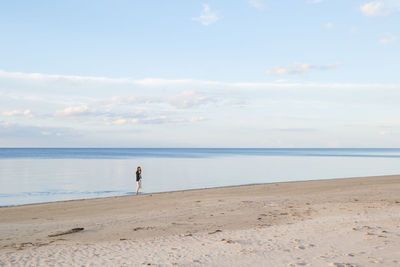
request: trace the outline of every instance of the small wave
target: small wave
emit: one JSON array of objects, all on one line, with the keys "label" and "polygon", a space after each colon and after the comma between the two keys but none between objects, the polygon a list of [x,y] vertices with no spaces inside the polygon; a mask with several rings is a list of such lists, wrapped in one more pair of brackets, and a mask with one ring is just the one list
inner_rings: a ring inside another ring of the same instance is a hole
[{"label": "small wave", "polygon": [[103,190],[101,191],[52,191],[30,192],[25,192],[6,194],[0,194],[0,198],[7,198],[14,197],[12,198],[21,197],[44,197],[48,196],[67,195],[79,195],[83,196],[92,195],[98,195],[119,194],[128,194],[131,192],[128,192],[120,190]]}]

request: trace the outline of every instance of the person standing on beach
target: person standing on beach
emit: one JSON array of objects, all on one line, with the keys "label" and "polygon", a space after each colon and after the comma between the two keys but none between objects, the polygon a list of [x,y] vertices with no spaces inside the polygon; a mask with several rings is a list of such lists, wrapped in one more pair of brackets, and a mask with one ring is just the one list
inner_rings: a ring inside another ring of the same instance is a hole
[{"label": "person standing on beach", "polygon": [[142,173],[140,165],[139,167],[137,167],[136,175],[136,179],[137,185],[136,195],[138,195],[139,191],[139,189],[143,188],[142,187],[141,182],[142,177],[141,173]]}]

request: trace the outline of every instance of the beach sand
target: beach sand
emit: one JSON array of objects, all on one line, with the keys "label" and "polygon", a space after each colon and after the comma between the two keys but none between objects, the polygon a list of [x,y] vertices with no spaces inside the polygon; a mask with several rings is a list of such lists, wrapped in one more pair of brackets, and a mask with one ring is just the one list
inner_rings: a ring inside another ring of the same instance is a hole
[{"label": "beach sand", "polygon": [[[389,176],[278,183],[230,187],[86,200],[80,200],[0,208],[0,266],[205,266],[400,266],[400,175]],[[83,231],[52,237],[48,236],[72,229],[84,227]]]}]

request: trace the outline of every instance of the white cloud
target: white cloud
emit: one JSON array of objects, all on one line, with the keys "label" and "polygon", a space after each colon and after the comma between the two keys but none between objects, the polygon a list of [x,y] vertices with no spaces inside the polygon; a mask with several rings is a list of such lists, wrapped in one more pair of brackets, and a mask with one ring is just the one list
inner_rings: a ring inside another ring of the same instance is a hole
[{"label": "white cloud", "polygon": [[305,72],[312,68],[312,65],[308,64],[296,63],[291,64],[293,65],[283,66],[275,66],[273,69],[269,70],[266,71],[267,75],[278,75],[276,76],[287,74],[300,74]]},{"label": "white cloud", "polygon": [[160,115],[156,116],[147,116],[139,118],[126,117],[122,117],[115,119],[106,119],[105,121],[106,125],[119,125],[140,124],[155,124],[186,123],[193,123],[200,122],[205,120],[205,118],[201,116],[197,117],[188,117],[190,118],[177,117],[173,118],[166,115]]},{"label": "white cloud", "polygon": [[[242,129],[254,132],[262,132],[267,119],[263,114],[269,114],[283,118],[268,120],[268,128],[280,130],[267,132],[279,137],[281,132],[288,136],[293,131],[306,131],[317,127],[311,125],[332,121],[332,128],[343,122],[342,116],[349,120],[364,120],[363,111],[377,110],[381,107],[397,108],[396,100],[400,95],[400,83],[390,83],[288,82],[289,75],[272,77],[275,82],[230,82],[188,79],[159,79],[155,78],[143,79],[74,76],[20,73],[16,77],[15,73],[2,72],[0,76],[0,98],[3,104],[0,113],[20,109],[20,113],[28,107],[34,111],[35,119],[29,120],[29,124],[42,127],[23,127],[9,126],[16,121],[14,117],[0,116],[0,128],[1,144],[17,144],[26,140],[33,140],[28,144],[41,144],[40,139],[45,144],[60,145],[67,144],[101,144],[99,140],[111,146],[110,139],[120,142],[131,141],[130,145],[140,144],[151,145],[153,141],[145,140],[163,140],[164,131],[170,133],[175,131],[179,138],[207,136],[207,130],[222,126],[231,132],[238,131],[238,137]],[[337,67],[341,64],[312,64],[312,62],[301,62],[296,64],[280,65],[281,73],[304,73]],[[290,119],[291,116],[307,117],[317,113],[320,119],[302,121],[298,119]],[[27,97],[22,100],[9,101],[8,93],[23,95]],[[379,120],[379,116],[386,116],[383,111],[368,120],[375,124],[374,119]],[[230,140],[224,132],[217,137],[230,144]],[[70,127],[70,132],[54,127],[60,125]],[[41,99],[27,99],[36,95],[50,102],[45,102]],[[353,110],[360,113],[348,118],[344,114],[352,114]],[[70,120],[70,116],[77,116],[80,121]],[[327,109],[336,111],[332,113],[323,113]],[[257,140],[257,135],[251,135],[250,139]],[[388,119],[395,119],[395,111]],[[132,131],[138,131],[139,135],[132,135]],[[75,137],[75,131],[83,135]],[[41,132],[52,133],[47,136]],[[15,103],[19,106],[9,106]],[[169,145],[172,143],[159,143]]]},{"label": "white cloud", "polygon": [[[0,79],[2,80],[23,81],[31,84],[36,83],[48,85],[51,84],[54,86],[64,86],[71,88],[81,86],[107,86],[111,85],[120,86],[124,86],[128,85],[135,86],[146,86],[150,87],[186,85],[194,82],[198,82],[197,80],[189,79],[173,79],[151,78],[146,78],[137,80],[129,78],[117,78],[101,77],[83,76],[50,74],[34,73],[11,72],[7,72],[3,70],[0,70]],[[208,85],[217,83],[213,81],[204,81],[202,82]],[[38,100],[38,98],[34,96],[29,96],[34,100]]]},{"label": "white cloud", "polygon": [[393,42],[397,40],[397,37],[393,36],[389,36],[391,37],[384,38],[379,41],[379,43],[384,44],[388,44]]},{"label": "white cloud", "polygon": [[251,6],[260,10],[262,10],[266,8],[266,4],[260,0],[249,0],[249,3]]},{"label": "white cloud", "polygon": [[[52,83],[50,87],[56,88],[65,82],[76,82],[75,86],[82,88],[87,85],[84,83],[78,85],[78,81],[85,81],[92,80],[97,82],[90,85],[94,87],[112,84],[115,85],[119,84],[123,86],[132,85],[136,85],[141,90],[151,88],[158,92],[157,88],[163,88],[167,87],[176,90],[183,88],[195,88],[207,92],[232,92],[232,90],[242,90],[257,89],[261,90],[281,88],[305,88],[303,89],[312,88],[349,89],[360,89],[371,88],[378,89],[400,89],[400,84],[380,83],[330,83],[308,82],[278,82],[224,82],[208,80],[184,79],[168,79],[152,78],[136,80],[127,78],[115,79],[113,78],[101,77],[73,76],[40,74],[42,82],[41,87],[49,86],[49,81],[56,81],[59,83]],[[316,68],[323,69],[328,69],[340,66],[341,62],[322,66],[308,64],[304,64],[312,66],[310,69]],[[18,80],[23,80],[28,82],[32,82],[30,73],[18,73]],[[8,77],[15,76],[13,72],[0,71],[0,82],[2,77]],[[118,87],[110,87],[110,91],[115,89]],[[54,75],[61,79],[54,80]],[[31,96],[25,93],[24,96],[28,98]],[[281,67],[285,69],[291,66]]]},{"label": "white cloud", "polygon": [[63,110],[60,110],[55,112],[55,116],[67,116],[65,117],[72,116],[77,116],[86,115],[90,113],[89,109],[87,105],[81,105],[79,106],[74,106],[68,107]]},{"label": "white cloud", "polygon": [[[318,135],[323,136],[322,132],[311,132],[314,128],[329,131],[330,127],[337,127],[344,131],[340,125],[352,121],[368,121],[372,124],[380,123],[385,109],[399,110],[396,101],[400,96],[400,83],[381,83],[301,82],[292,82],[295,76],[285,75],[265,77],[270,82],[227,82],[215,80],[175,79],[162,79],[152,78],[146,79],[94,77],[55,75],[39,74],[35,77],[27,73],[20,73],[17,78],[4,78],[14,75],[3,72],[0,91],[6,93],[1,95],[0,113],[29,108],[35,116],[33,120],[28,119],[20,120],[33,125],[40,125],[41,128],[9,127],[9,123],[17,122],[18,117],[0,116],[0,121],[5,120],[4,127],[0,126],[0,145],[46,145],[60,146],[99,145],[112,146],[117,144],[133,146],[138,145],[159,145],[172,146],[177,145],[168,141],[168,136],[175,136],[174,140],[182,140],[190,145],[211,145],[202,139],[208,137],[210,129],[218,129],[217,137],[225,146],[235,144],[236,139],[245,147],[245,142],[239,138],[245,131],[249,136],[247,146],[256,144],[263,134],[271,135],[273,139],[291,135],[297,140],[293,131],[309,131],[310,139],[318,139]],[[317,74],[323,69],[329,69],[340,64],[326,64],[322,61],[301,61],[298,63],[309,63],[299,69],[304,73],[313,72]],[[50,102],[44,102],[40,99],[12,100],[8,98],[7,93],[17,94],[25,96],[39,96]],[[317,114],[319,119],[308,120],[290,119],[291,116],[308,117]],[[281,64],[275,64],[285,69],[292,64]],[[64,131],[58,126],[69,127],[71,131]],[[380,39],[391,36],[379,35],[375,45]],[[367,115],[370,110],[376,110],[372,117]],[[395,120],[395,111],[387,119]],[[234,137],[229,136],[229,132],[237,133]],[[378,132],[379,128],[375,128],[370,134]],[[263,70],[272,69],[274,63]],[[244,101],[245,105],[238,105],[239,101]],[[40,132],[52,133],[45,136]],[[282,146],[286,145],[288,140],[284,140]],[[54,116],[57,110],[60,116]],[[105,100],[110,102],[101,104]],[[315,144],[313,140],[308,144]]]},{"label": "white cloud", "polygon": [[30,110],[28,109],[24,110],[15,110],[1,113],[3,114],[1,115],[8,116],[18,116],[33,117],[33,115],[32,115]]},{"label": "white cloud", "polygon": [[112,83],[125,83],[130,81],[129,79],[119,78],[96,77],[86,76],[62,75],[61,75],[34,73],[9,72],[0,70],[0,78],[17,79],[21,79],[35,81],[44,81],[61,83],[66,82],[70,83],[73,82],[91,82]]},{"label": "white cloud", "polygon": [[201,105],[206,103],[210,101],[211,100],[207,97],[202,95],[198,95],[194,90],[189,90],[191,91],[185,91],[179,95],[175,95],[167,97],[166,100],[168,103],[178,108],[182,108],[183,109]]},{"label": "white cloud", "polygon": [[321,3],[323,1],[321,0],[309,0],[306,2],[313,4]]},{"label": "white cloud", "polygon": [[[80,117],[85,116],[94,119],[102,119],[106,125],[146,124],[184,123],[190,123],[200,121],[197,117],[194,119],[188,115],[188,113],[182,109],[188,109],[214,102],[217,104],[216,99],[200,94],[193,90],[186,90],[181,93],[163,96],[114,96],[108,99],[95,101],[90,104],[70,106],[62,110],[55,111],[54,115],[58,117]],[[221,101],[221,105],[232,105],[224,100],[225,102]]]},{"label": "white cloud", "polygon": [[297,62],[290,65],[284,66],[275,66],[275,67],[271,69],[266,71],[267,76],[268,75],[273,75],[278,76],[288,74],[301,74],[306,72],[312,69],[325,70],[326,70],[338,67],[342,64],[341,63],[337,63],[325,65],[314,65],[310,64],[298,63]]},{"label": "white cloud", "polygon": [[110,99],[103,100],[98,102],[101,105],[119,105],[123,104],[130,105],[153,104],[165,104],[170,105],[176,108],[183,109],[190,108],[202,105],[211,102],[216,101],[204,95],[199,95],[196,91],[192,90],[186,90],[181,93],[177,94],[170,95],[164,96],[115,96]]},{"label": "white cloud", "polygon": [[103,105],[108,105],[127,104],[137,104],[139,103],[144,104],[148,102],[147,97],[131,96],[114,96],[109,99],[99,101],[98,104]]},{"label": "white cloud", "polygon": [[203,9],[200,16],[195,18],[192,18],[192,20],[198,21],[204,25],[207,26],[212,24],[218,21],[219,19],[218,15],[214,12],[213,12],[208,4],[203,4]]},{"label": "white cloud", "polygon": [[109,123],[116,125],[120,125],[125,124],[129,121],[127,119],[120,118],[120,119],[113,120]]},{"label": "white cloud", "polygon": [[360,6],[360,9],[362,13],[366,16],[385,16],[390,14],[391,13],[390,9],[386,8],[385,9],[385,5],[383,1],[373,1]]}]

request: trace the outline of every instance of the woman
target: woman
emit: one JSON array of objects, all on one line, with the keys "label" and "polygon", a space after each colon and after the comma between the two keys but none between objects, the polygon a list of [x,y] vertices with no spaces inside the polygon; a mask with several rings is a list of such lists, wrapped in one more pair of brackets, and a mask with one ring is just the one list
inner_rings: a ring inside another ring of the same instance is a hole
[{"label": "woman", "polygon": [[136,179],[137,185],[136,195],[138,195],[139,190],[142,186],[141,185],[141,177],[142,179],[141,172],[141,167],[137,167],[136,175]]}]

